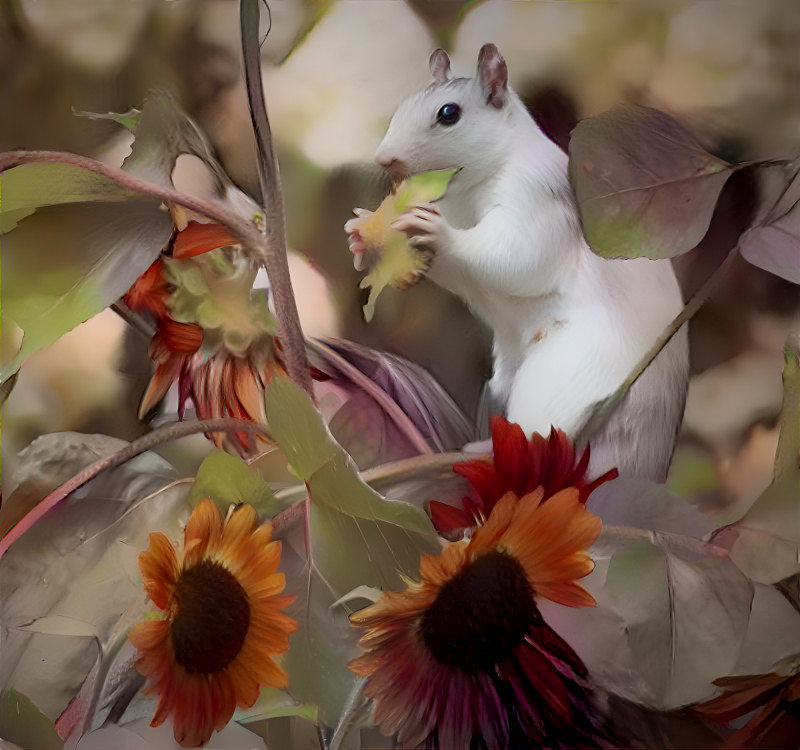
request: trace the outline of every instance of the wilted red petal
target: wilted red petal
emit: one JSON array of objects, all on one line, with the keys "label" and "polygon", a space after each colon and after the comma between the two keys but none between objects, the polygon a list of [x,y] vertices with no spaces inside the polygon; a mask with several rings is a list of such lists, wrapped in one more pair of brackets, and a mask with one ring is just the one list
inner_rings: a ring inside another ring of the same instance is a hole
[{"label": "wilted red petal", "polygon": [[173,257],[177,259],[186,259],[223,247],[235,245],[238,241],[224,226],[214,223],[202,223],[190,221],[185,229],[177,234],[172,247]]},{"label": "wilted red petal", "polygon": [[160,324],[159,329],[154,337],[153,343],[158,337],[168,351],[179,354],[192,354],[199,349],[203,341],[203,328],[193,323],[183,323],[167,318]]},{"label": "wilted red petal", "polygon": [[140,276],[124,296],[125,303],[136,312],[149,312],[159,318],[167,316],[166,300],[169,296],[169,289],[164,273],[160,257]]}]

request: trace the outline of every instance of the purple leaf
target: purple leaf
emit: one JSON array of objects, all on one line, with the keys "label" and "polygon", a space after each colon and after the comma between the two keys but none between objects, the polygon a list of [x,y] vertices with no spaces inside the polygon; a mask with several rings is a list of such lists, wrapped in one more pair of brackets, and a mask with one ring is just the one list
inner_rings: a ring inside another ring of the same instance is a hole
[{"label": "purple leaf", "polygon": [[800,160],[796,160],[780,170],[772,169],[765,173],[766,192],[773,197],[777,196],[766,213],[741,238],[740,247],[743,257],[756,266],[800,285]]},{"label": "purple leaf", "polygon": [[[331,340],[324,342],[307,342],[313,365],[331,379],[330,384],[356,395],[345,403],[331,421],[331,429],[347,450],[351,447],[360,455],[354,457],[361,469],[394,459],[435,451],[441,452],[459,449],[475,437],[474,427],[446,392],[425,369],[398,356],[343,340]],[[369,440],[373,445],[364,446],[364,440]]]},{"label": "purple leaf", "polygon": [[652,258],[673,257],[684,253],[696,246],[706,233],[720,192],[735,167],[707,152],[694,135],[672,117],[655,109],[634,105],[618,105],[607,112],[580,122],[573,133],[570,143],[570,179],[576,194],[588,243],[600,255],[611,258],[647,257]]}]

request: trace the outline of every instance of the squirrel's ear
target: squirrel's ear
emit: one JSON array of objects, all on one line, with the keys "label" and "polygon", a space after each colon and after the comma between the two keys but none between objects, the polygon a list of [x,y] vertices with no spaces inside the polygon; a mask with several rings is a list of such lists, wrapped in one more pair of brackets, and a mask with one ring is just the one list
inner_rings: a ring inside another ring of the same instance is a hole
[{"label": "squirrel's ear", "polygon": [[486,44],[481,48],[478,59],[477,76],[487,103],[498,109],[502,108],[507,98],[508,91],[506,62],[494,44]]},{"label": "squirrel's ear", "polygon": [[447,54],[443,49],[439,48],[432,53],[429,59],[429,64],[430,70],[435,80],[440,83],[447,81],[451,78],[450,67],[450,60]]}]

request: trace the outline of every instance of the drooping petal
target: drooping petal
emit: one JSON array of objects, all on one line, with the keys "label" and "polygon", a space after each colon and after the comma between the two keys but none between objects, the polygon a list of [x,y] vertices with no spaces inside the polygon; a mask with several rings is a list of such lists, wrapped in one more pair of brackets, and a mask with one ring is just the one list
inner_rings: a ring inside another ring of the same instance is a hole
[{"label": "drooping petal", "polygon": [[194,221],[189,221],[185,229],[177,233],[172,248],[172,254],[175,259],[184,260],[219,248],[231,246],[238,244],[238,240],[222,225],[214,223],[202,223]]},{"label": "drooping petal", "polygon": [[198,350],[202,344],[204,335],[202,327],[193,323],[184,323],[176,321],[170,318],[166,318],[159,325],[158,331],[154,337],[153,347],[162,345],[170,352],[177,354],[192,354]]},{"label": "drooping petal", "polygon": [[149,597],[157,607],[163,609],[167,607],[178,573],[178,558],[174,547],[167,537],[160,532],[151,532],[150,537],[150,549],[139,554],[139,564],[145,589]]},{"label": "drooping petal", "polygon": [[209,498],[204,498],[196,507],[191,515],[184,532],[184,564],[187,568],[202,559],[210,549],[215,549],[222,535],[223,524],[219,510],[214,502]]},{"label": "drooping petal", "polygon": [[429,510],[431,521],[436,529],[440,531],[448,531],[468,528],[474,526],[477,521],[473,515],[468,513],[463,509],[441,502],[432,499],[429,503]]}]

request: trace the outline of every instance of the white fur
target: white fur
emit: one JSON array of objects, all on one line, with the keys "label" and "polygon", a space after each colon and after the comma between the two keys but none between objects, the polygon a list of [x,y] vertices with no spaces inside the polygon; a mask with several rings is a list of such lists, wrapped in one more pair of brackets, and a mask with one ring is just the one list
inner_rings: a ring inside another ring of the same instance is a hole
[{"label": "white fur", "polygon": [[[480,62],[476,78],[438,81],[400,104],[376,153],[376,161],[399,174],[413,174],[436,169],[461,168],[437,206],[413,210],[396,223],[417,244],[434,252],[431,279],[462,297],[494,330],[494,374],[489,384],[494,397],[507,408],[508,417],[529,432],[547,433],[552,423],[574,436],[587,419],[589,407],[616,389],[682,306],[679,289],[669,261],[605,260],[594,254],[584,241],[567,176],[567,156],[542,133],[512,89],[503,90],[501,107],[489,104]],[[664,480],[682,413],[688,376],[687,334],[682,330],[650,367],[592,441],[594,473],[616,466],[624,473]],[[441,106],[453,101],[463,109],[460,121],[447,127],[435,120]]]}]

